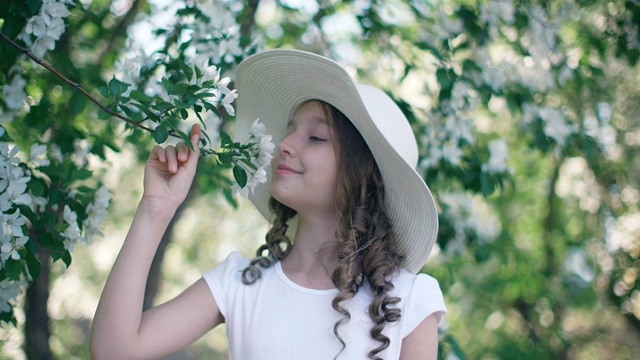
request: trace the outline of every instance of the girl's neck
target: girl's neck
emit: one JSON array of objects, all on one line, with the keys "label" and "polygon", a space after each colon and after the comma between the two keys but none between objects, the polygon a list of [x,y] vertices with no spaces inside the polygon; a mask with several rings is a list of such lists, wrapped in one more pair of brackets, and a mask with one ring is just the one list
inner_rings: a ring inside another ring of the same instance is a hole
[{"label": "girl's neck", "polygon": [[337,241],[335,235],[337,227],[337,219],[329,219],[325,218],[312,221],[308,218],[300,217],[293,245],[290,252],[285,259],[282,260],[282,268],[286,275],[293,281],[302,286],[311,288],[322,289],[327,289],[335,287],[331,280],[331,276],[338,263],[338,252]]}]

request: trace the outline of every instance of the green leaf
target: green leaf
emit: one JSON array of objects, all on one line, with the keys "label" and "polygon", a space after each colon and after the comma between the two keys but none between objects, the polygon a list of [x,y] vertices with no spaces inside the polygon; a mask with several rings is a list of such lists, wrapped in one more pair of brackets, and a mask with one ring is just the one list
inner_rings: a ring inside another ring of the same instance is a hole
[{"label": "green leaf", "polygon": [[102,95],[103,97],[108,98],[110,96],[109,92],[107,88],[103,86],[101,86],[100,88],[99,86],[99,91]]},{"label": "green leaf", "polygon": [[220,133],[221,147],[224,148],[225,148],[232,144],[233,142],[230,136],[225,132],[221,131]]},{"label": "green leaf", "polygon": [[10,259],[7,259],[4,265],[4,269],[7,276],[10,280],[19,280],[22,269],[22,261],[18,260],[14,260],[13,258],[8,258]]},{"label": "green leaf", "polygon": [[153,136],[157,144],[161,144],[165,142],[166,141],[168,137],[168,133],[167,128],[163,125],[158,125],[154,131]]},{"label": "green leaf", "polygon": [[228,203],[235,209],[239,208],[238,207],[238,203],[237,201],[233,196],[232,192],[228,187],[224,187],[223,190],[223,194]]},{"label": "green leaf", "polygon": [[141,92],[137,90],[132,90],[130,94],[130,97],[135,100],[143,102],[148,102],[153,100],[152,98]]},{"label": "green leaf", "polygon": [[483,173],[480,175],[481,191],[484,197],[486,197],[490,195],[494,192],[495,188],[495,185],[491,178],[487,174]]},{"label": "green leaf", "polygon": [[246,171],[241,167],[237,165],[233,167],[233,173],[235,181],[236,181],[241,188],[243,188],[246,186],[248,179]]},{"label": "green leaf", "polygon": [[50,191],[49,200],[49,204],[51,205],[64,201],[65,197],[65,193],[57,189],[53,189]]},{"label": "green leaf", "polygon": [[76,171],[73,171],[68,181],[69,184],[76,181],[81,180],[83,180],[91,177],[93,173],[90,169],[83,168]]},{"label": "green leaf", "polygon": [[41,268],[41,264],[39,260],[32,254],[28,253],[25,258],[29,272],[29,273],[32,278],[36,278],[40,274]]},{"label": "green leaf", "polygon": [[173,83],[169,80],[166,78],[164,77],[161,79],[163,87],[166,89],[168,93],[173,94],[173,87],[174,87]]},{"label": "green leaf", "polygon": [[72,260],[71,255],[69,251],[65,251],[60,258],[61,259],[62,259],[68,269],[71,264]]},{"label": "green leaf", "polygon": [[231,159],[224,153],[219,153],[218,156],[218,160],[223,164],[229,164],[231,163]]},{"label": "green leaf", "polygon": [[188,113],[185,109],[181,109],[180,112],[180,116],[181,114],[182,119],[186,120],[188,117]]},{"label": "green leaf", "polygon": [[193,69],[189,66],[182,60],[180,59],[176,59],[175,62],[177,62],[180,68],[187,79],[189,81],[191,81],[193,77]]},{"label": "green leaf", "polygon": [[110,94],[118,96],[125,92],[129,85],[116,79],[114,75],[109,83],[109,86]]},{"label": "green leaf", "polygon": [[32,195],[44,197],[48,191],[48,187],[46,183],[43,179],[35,177],[32,177],[28,183],[28,187],[31,191]]},{"label": "green leaf", "polygon": [[185,94],[190,85],[187,83],[178,83],[180,84],[176,84],[173,88],[173,93],[177,95]]}]

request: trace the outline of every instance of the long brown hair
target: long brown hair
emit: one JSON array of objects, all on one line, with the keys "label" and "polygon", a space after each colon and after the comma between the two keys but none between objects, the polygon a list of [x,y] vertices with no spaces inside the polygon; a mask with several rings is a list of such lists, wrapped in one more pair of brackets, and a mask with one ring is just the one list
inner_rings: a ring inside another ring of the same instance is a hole
[{"label": "long brown hair", "polygon": [[[387,294],[394,287],[389,278],[399,266],[402,256],[393,249],[392,225],[386,213],[384,197],[384,183],[374,158],[366,143],[354,125],[338,110],[325,102],[319,101],[332,128],[337,137],[337,152],[339,161],[338,184],[336,191],[336,209],[340,220],[336,233],[338,244],[338,265],[332,274],[332,282],[339,291],[332,303],[332,308],[344,316],[334,324],[334,333],[342,345],[341,353],[347,345],[339,334],[339,328],[350,320],[351,316],[348,310],[340,304],[345,301],[354,297],[366,280],[373,294],[368,313],[374,324],[370,331],[370,336],[381,344],[368,353],[370,359],[381,359],[376,355],[390,345],[390,339],[382,333],[386,324],[400,320],[400,309],[393,307],[401,299]],[[271,197],[270,205],[275,215],[275,221],[266,236],[266,243],[259,248],[255,257],[243,272],[242,280],[247,285],[259,280],[261,272],[258,266],[265,268],[286,257],[292,244],[286,233],[288,220],[295,216],[296,212]]]}]

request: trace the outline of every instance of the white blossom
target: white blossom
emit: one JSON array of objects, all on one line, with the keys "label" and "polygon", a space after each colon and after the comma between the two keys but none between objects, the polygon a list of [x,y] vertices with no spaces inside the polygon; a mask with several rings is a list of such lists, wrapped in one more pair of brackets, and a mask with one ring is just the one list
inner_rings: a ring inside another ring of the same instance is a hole
[{"label": "white blossom", "polygon": [[246,199],[249,195],[249,191],[253,192],[255,188],[258,184],[267,182],[267,168],[270,164],[273,156],[272,154],[275,146],[272,141],[272,136],[266,133],[266,128],[260,121],[260,119],[256,119],[252,125],[248,142],[255,145],[249,151],[252,153],[250,161],[258,168],[255,170],[251,169],[240,161],[236,163],[245,169],[249,175],[246,186],[241,189],[236,183],[232,188],[233,191],[238,193]]},{"label": "white blossom", "polygon": [[499,233],[501,228],[499,220],[497,216],[486,201],[481,196],[473,196],[467,193],[462,193],[442,192],[439,197],[443,205],[443,214],[454,227],[454,239],[451,243],[451,248],[449,244],[445,250],[448,253],[460,253],[464,248],[464,244],[467,240],[469,232],[475,234],[480,242],[485,243],[492,241]]},{"label": "white blossom", "polygon": [[510,26],[515,20],[514,14],[515,12],[515,8],[511,0],[503,0],[493,1],[493,0],[481,5],[479,18],[481,22],[486,22],[491,28],[495,28],[499,26],[501,21]]},{"label": "white blossom", "polygon": [[62,154],[61,148],[56,144],[51,144],[49,147],[49,159],[53,160],[58,163],[62,163],[64,161],[64,157]]},{"label": "white blossom", "polygon": [[455,143],[450,141],[445,143],[442,149],[443,158],[453,165],[459,165],[461,160],[462,155],[462,151],[460,147]]},{"label": "white blossom", "polygon": [[30,156],[30,160],[36,167],[45,166],[49,165],[50,161],[46,156],[47,146],[42,144],[37,144],[33,143],[31,147]]},{"label": "white blossom", "polygon": [[509,156],[508,151],[508,147],[505,139],[496,139],[489,142],[488,147],[490,156],[488,162],[482,165],[482,170],[491,173],[499,173],[503,172],[507,169],[506,162]]},{"label": "white blossom", "polygon": [[427,154],[421,161],[420,166],[427,169],[431,168],[437,165],[443,157],[443,153],[441,148],[433,144],[429,146]]},{"label": "white blossom", "polygon": [[471,90],[471,88],[467,82],[463,81],[457,81],[454,85],[451,92],[450,105],[452,110],[456,111],[461,110],[467,105],[467,99]]},{"label": "white blossom", "polygon": [[26,224],[26,219],[20,215],[20,211],[17,209],[12,214],[4,213],[0,214],[1,224],[3,234],[8,234],[15,237],[19,237],[24,236],[22,227]]},{"label": "white blossom", "polygon": [[93,146],[94,145],[85,139],[75,139],[73,144],[74,144],[75,151],[71,156],[72,160],[77,167],[82,167],[87,164],[88,159],[87,158]]},{"label": "white blossom", "polygon": [[436,14],[437,19],[436,24],[433,25],[432,30],[435,34],[440,40],[447,40],[455,37],[463,31],[463,27],[464,25],[461,19],[457,18],[451,18],[447,13],[439,10]]},{"label": "white blossom", "polygon": [[13,111],[21,109],[23,106],[27,97],[24,88],[26,84],[26,80],[22,76],[20,73],[15,73],[12,78],[10,82],[4,84],[2,93],[4,101],[8,108]]},{"label": "white blossom", "polygon": [[60,234],[64,239],[64,248],[70,252],[73,252],[75,243],[84,242],[80,229],[77,222],[77,214],[70,209],[69,205],[65,205],[63,211],[63,220],[68,224],[64,231]]},{"label": "white blossom", "polygon": [[25,286],[24,282],[19,281],[15,281],[7,279],[3,279],[5,280],[0,281],[0,313],[5,312],[10,312],[12,308],[11,302],[15,300],[18,295],[22,292],[22,288]]},{"label": "white blossom", "polygon": [[210,22],[200,21],[195,24],[196,28],[192,36],[192,44],[194,44],[195,52],[207,58],[211,59],[213,63],[217,64],[223,61],[230,64],[235,62],[235,58],[243,55],[247,52],[240,45],[240,25],[235,22],[235,14],[222,4],[217,2],[205,1],[200,4],[200,8],[204,14],[210,18]]},{"label": "white blossom", "polygon": [[0,209],[4,212],[10,209],[13,204],[17,205],[22,204],[27,205],[31,204],[32,200],[30,195],[26,193],[27,187],[26,183],[30,180],[30,176],[24,172],[22,168],[5,163],[5,164],[0,165],[0,193]]},{"label": "white blossom", "polygon": [[540,109],[540,116],[544,123],[544,131],[547,136],[555,140],[558,145],[564,146],[568,137],[577,131],[575,124],[569,124],[560,110],[550,107],[544,107]]},{"label": "white blossom", "polygon": [[24,41],[36,58],[42,58],[45,54],[47,50],[54,50],[56,41],[58,41],[65,30],[64,18],[68,17],[71,14],[67,7],[68,4],[73,4],[73,1],[65,0],[44,0],[39,13],[27,20],[27,23],[17,38]]},{"label": "white blossom", "polygon": [[106,186],[102,186],[96,191],[95,195],[94,202],[89,204],[86,209],[87,217],[83,223],[85,231],[85,242],[90,245],[94,236],[101,236],[103,235],[100,229],[108,214],[108,209],[109,203],[112,197]]}]

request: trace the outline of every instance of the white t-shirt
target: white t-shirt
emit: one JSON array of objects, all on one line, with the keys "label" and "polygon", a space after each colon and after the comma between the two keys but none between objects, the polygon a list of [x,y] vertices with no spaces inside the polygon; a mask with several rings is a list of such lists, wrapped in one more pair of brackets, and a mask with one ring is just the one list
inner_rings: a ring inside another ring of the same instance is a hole
[{"label": "white t-shirt", "polygon": [[[225,320],[229,342],[230,357],[235,360],[287,359],[332,360],[342,347],[333,332],[334,324],[343,317],[331,307],[331,302],[338,292],[337,289],[323,290],[305,288],[286,278],[279,261],[271,267],[262,270],[262,277],[250,286],[241,282],[241,272],[250,262],[239,253],[234,251],[223,262],[203,275]],[[436,279],[424,274],[415,275],[401,269],[392,281],[395,287],[389,294],[402,299],[394,306],[401,309],[401,321],[387,324],[383,332],[391,341],[390,347],[377,355],[385,359],[399,359],[402,340],[429,315],[435,313],[439,322],[446,309],[441,291]],[[354,298],[341,303],[351,314],[351,320],[339,328],[339,334],[347,345],[338,359],[368,359],[367,353],[381,344],[370,337],[372,323],[368,314],[368,307],[372,297],[370,288],[364,285]]]}]

